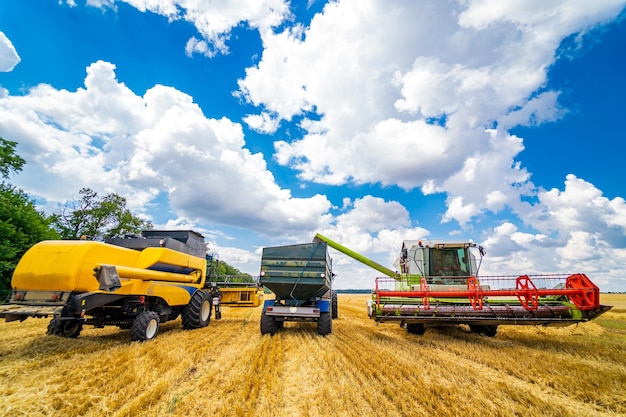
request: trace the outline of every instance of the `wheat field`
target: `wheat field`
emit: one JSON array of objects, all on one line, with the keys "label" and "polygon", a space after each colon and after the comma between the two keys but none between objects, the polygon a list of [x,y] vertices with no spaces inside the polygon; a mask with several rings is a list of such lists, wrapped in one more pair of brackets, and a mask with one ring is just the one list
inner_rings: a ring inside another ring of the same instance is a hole
[{"label": "wheat field", "polygon": [[366,295],[339,295],[339,318],[333,322],[333,333],[325,338],[317,335],[313,323],[287,323],[284,330],[273,336],[261,336],[259,331],[261,308],[224,308],[222,321],[212,320],[207,328],[184,332],[179,320],[162,325],[158,337],[145,343],[129,342],[129,332],[115,328],[95,329],[86,326],[79,338],[71,339],[45,335],[48,320],[38,319],[0,324],[0,412],[2,416],[406,416],[626,416],[626,295],[602,295],[602,302],[616,307],[593,322],[562,328],[546,328],[501,326],[495,339],[471,333],[465,327],[429,328],[423,336],[410,335],[396,324],[376,324],[366,316]]}]

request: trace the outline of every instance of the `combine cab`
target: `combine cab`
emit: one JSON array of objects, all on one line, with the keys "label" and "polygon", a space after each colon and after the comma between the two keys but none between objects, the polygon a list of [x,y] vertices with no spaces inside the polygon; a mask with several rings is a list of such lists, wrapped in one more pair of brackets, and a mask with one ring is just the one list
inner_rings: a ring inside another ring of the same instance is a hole
[{"label": "combine cab", "polygon": [[398,262],[399,272],[393,271],[366,258],[319,234],[314,238],[385,274],[387,278],[377,278],[372,300],[368,302],[368,315],[377,322],[395,321],[406,327],[409,333],[423,334],[426,325],[467,324],[472,331],[489,336],[496,336],[497,325],[530,325],[563,326],[591,320],[609,310],[610,306],[600,305],[599,288],[584,274],[525,275],[517,276],[479,276],[474,250],[478,250],[481,261],[485,250],[471,243],[404,241]]}]

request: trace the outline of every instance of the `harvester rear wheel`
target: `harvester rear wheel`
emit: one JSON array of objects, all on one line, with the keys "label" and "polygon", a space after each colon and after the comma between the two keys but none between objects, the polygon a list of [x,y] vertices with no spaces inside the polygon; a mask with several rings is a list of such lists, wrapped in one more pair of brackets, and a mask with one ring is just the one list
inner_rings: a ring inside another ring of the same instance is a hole
[{"label": "harvester rear wheel", "polygon": [[196,291],[188,304],[182,313],[183,329],[194,329],[206,327],[209,324],[212,310],[212,299],[209,292],[201,289]]},{"label": "harvester rear wheel", "polygon": [[319,335],[325,336],[331,333],[332,331],[332,320],[331,313],[326,312],[328,313],[320,313],[320,316],[317,322],[317,331]]},{"label": "harvester rear wheel", "polygon": [[415,323],[411,323],[407,324],[407,331],[409,334],[422,335],[423,335],[425,331],[425,327],[423,324]]},{"label": "harvester rear wheel", "polygon": [[131,341],[144,341],[152,339],[157,335],[159,328],[159,317],[156,312],[148,311],[144,311],[137,316],[133,322],[130,335]]},{"label": "harvester rear wheel", "polygon": [[338,297],[336,291],[332,291],[331,294],[332,319],[337,319],[338,317]]},{"label": "harvester rear wheel", "polygon": [[279,327],[278,323],[273,316],[266,315],[263,311],[261,318],[260,326],[260,330],[262,335],[267,334],[274,335]]},{"label": "harvester rear wheel", "polygon": [[489,337],[495,337],[497,332],[497,325],[470,325],[470,330],[475,333]]}]

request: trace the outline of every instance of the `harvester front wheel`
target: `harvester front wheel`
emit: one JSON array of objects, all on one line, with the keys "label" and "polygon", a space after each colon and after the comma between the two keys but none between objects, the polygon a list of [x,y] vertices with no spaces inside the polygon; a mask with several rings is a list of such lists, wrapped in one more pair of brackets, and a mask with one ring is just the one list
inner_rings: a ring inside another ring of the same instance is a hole
[{"label": "harvester front wheel", "polygon": [[317,331],[319,335],[326,336],[332,332],[332,318],[331,313],[320,313],[320,317],[318,318],[317,325]]},{"label": "harvester front wheel", "polygon": [[69,338],[74,338],[78,337],[83,327],[83,322],[79,320],[62,320],[59,318],[53,318],[50,322],[47,328],[47,334],[61,336]]},{"label": "harvester front wheel", "polygon": [[278,322],[276,321],[274,316],[269,316],[263,312],[261,317],[260,328],[261,334],[263,335],[267,334],[274,335],[277,331],[279,327]]},{"label": "harvester front wheel", "polygon": [[408,323],[407,326],[407,331],[409,334],[422,335],[423,335],[425,331],[425,327],[423,324],[415,323]]},{"label": "harvester front wheel", "polygon": [[209,292],[205,290],[197,290],[192,297],[189,303],[182,313],[183,329],[194,329],[206,327],[209,324],[212,310],[212,299]]},{"label": "harvester front wheel", "polygon": [[148,311],[144,311],[137,316],[133,322],[131,329],[131,336],[130,334],[131,341],[144,341],[152,339],[157,335],[159,327],[159,316],[156,312]]}]

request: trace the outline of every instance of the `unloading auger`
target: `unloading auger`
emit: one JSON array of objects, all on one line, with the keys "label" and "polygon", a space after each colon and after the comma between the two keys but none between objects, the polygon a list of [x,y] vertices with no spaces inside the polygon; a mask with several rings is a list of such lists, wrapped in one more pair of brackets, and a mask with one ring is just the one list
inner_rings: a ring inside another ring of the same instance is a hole
[{"label": "unloading auger", "polygon": [[528,325],[565,326],[591,320],[609,310],[611,306],[600,305],[600,289],[583,273],[572,274],[479,276],[478,270],[480,266],[473,251],[478,250],[481,262],[485,253],[483,248],[471,242],[404,241],[396,264],[398,271],[391,270],[317,233],[313,241],[323,241],[333,248],[388,276],[376,279],[372,299],[368,301],[368,315],[377,322],[395,321],[406,327],[410,334],[423,334],[427,325],[468,324],[471,331],[489,336],[495,336],[499,325]]}]

